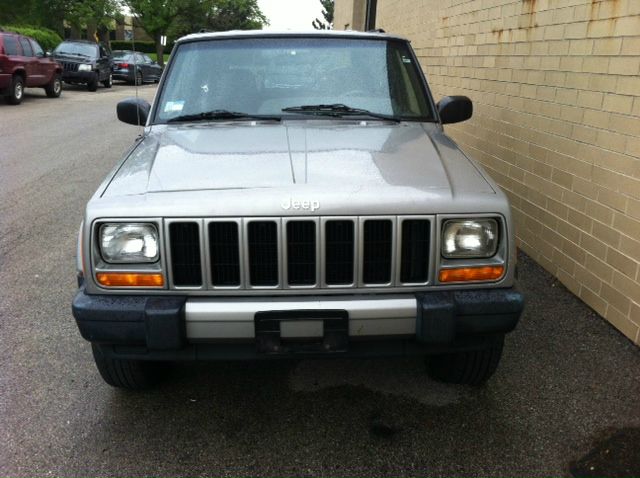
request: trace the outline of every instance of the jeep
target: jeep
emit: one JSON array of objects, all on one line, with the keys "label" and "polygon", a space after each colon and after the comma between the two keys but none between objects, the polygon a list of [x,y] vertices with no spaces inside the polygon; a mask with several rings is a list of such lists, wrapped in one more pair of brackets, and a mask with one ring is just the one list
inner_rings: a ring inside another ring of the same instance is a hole
[{"label": "jeep", "polygon": [[514,329],[523,309],[523,296],[515,286],[516,250],[509,201],[494,181],[446,135],[442,126],[472,117],[472,102],[465,96],[446,96],[436,103],[408,40],[380,32],[338,32],[284,33],[255,31],[193,34],[178,40],[152,106],[141,99],[125,99],[117,105],[117,117],[126,123],[143,126],[143,133],[87,204],[79,234],[77,260],[79,290],[73,302],[73,313],[82,336],[91,343],[97,368],[108,385],[138,390],[154,384],[169,361],[424,355],[427,370],[435,379],[458,384],[482,384],[493,375],[501,356],[505,334]]},{"label": "jeep", "polygon": [[53,56],[63,67],[63,71],[62,78],[65,83],[77,85],[78,84],[83,84],[87,85],[87,89],[92,92],[97,91],[98,85],[101,82],[105,88],[111,88],[113,84],[112,70],[114,65],[111,53],[105,45],[86,40],[66,40],[58,45],[53,52]]}]

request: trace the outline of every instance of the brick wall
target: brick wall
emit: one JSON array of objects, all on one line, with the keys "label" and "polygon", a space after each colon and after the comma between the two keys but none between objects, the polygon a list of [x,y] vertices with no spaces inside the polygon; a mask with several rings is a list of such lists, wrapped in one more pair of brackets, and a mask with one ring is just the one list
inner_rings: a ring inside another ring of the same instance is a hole
[{"label": "brick wall", "polygon": [[[473,100],[475,109],[472,121],[447,127],[448,133],[498,181],[510,197],[516,221],[518,245],[585,302],[637,344],[640,342],[640,0],[378,0],[377,27],[411,38],[436,98],[448,94],[465,94]],[[337,0],[336,13],[342,15],[354,0]],[[334,24],[339,28],[347,22],[337,16]]]}]

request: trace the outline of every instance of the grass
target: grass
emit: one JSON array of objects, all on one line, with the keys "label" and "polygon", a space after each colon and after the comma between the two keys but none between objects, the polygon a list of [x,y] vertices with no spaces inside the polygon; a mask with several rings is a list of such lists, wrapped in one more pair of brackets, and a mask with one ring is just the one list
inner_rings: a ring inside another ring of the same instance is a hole
[{"label": "grass", "polygon": [[[149,53],[148,55],[153,61],[157,61],[157,54],[153,53]],[[169,58],[169,54],[164,54],[164,63],[166,64]]]}]

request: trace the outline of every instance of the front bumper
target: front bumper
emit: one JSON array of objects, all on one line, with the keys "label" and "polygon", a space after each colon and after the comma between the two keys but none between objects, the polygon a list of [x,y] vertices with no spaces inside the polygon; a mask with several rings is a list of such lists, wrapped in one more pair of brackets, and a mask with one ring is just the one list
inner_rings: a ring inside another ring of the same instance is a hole
[{"label": "front bumper", "polygon": [[[82,286],[73,302],[73,312],[82,336],[87,340],[109,345],[108,352],[115,356],[156,360],[179,360],[249,358],[274,356],[260,347],[266,344],[277,348],[286,335],[280,322],[297,322],[293,328],[287,327],[286,340],[325,336],[325,343],[336,317],[342,317],[344,325],[343,335],[348,347],[343,343],[327,349],[339,355],[405,355],[417,353],[435,353],[480,346],[488,338],[509,332],[515,328],[524,306],[523,295],[514,288],[432,292],[400,295],[273,298],[216,299],[179,296],[130,296],[88,295]],[[307,355],[327,355],[316,349],[303,349]],[[275,329],[263,326],[278,318]]]},{"label": "front bumper", "polygon": [[80,72],[78,71],[74,72],[70,71],[63,71],[62,76],[62,80],[66,82],[73,83],[89,83],[97,80],[97,72],[93,71],[84,71]]}]

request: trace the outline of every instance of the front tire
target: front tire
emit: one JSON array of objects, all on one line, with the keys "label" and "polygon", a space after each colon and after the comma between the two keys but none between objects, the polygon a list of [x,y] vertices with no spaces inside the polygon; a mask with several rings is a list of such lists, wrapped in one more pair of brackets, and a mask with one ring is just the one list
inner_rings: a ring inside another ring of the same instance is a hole
[{"label": "front tire", "polygon": [[20,104],[23,98],[24,92],[24,78],[20,75],[17,74],[13,76],[11,84],[9,90],[9,95],[5,96],[5,101],[9,104],[16,105]]},{"label": "front tire", "polygon": [[88,91],[93,92],[97,91],[98,85],[98,78],[96,74],[87,84]]},{"label": "front tire", "polygon": [[105,382],[113,387],[131,390],[143,390],[153,387],[159,380],[159,364],[155,362],[144,361],[140,360],[116,359],[107,357],[101,345],[92,343],[92,350],[95,362],[99,372]]},{"label": "front tire", "polygon": [[45,91],[47,96],[51,98],[56,98],[60,97],[62,90],[62,82],[60,74],[56,74],[49,85],[45,86]]},{"label": "front tire", "polygon": [[103,86],[106,88],[111,88],[113,85],[113,78],[111,73],[110,73],[107,80],[103,81]]},{"label": "front tire", "polygon": [[494,374],[501,358],[504,342],[504,336],[494,340],[488,345],[483,348],[476,350],[436,355],[427,358],[427,369],[430,376],[435,379],[447,383],[473,385],[482,385]]},{"label": "front tire", "polygon": [[144,81],[144,79],[143,75],[141,71],[137,71],[135,77],[135,85],[139,86],[143,85]]}]

